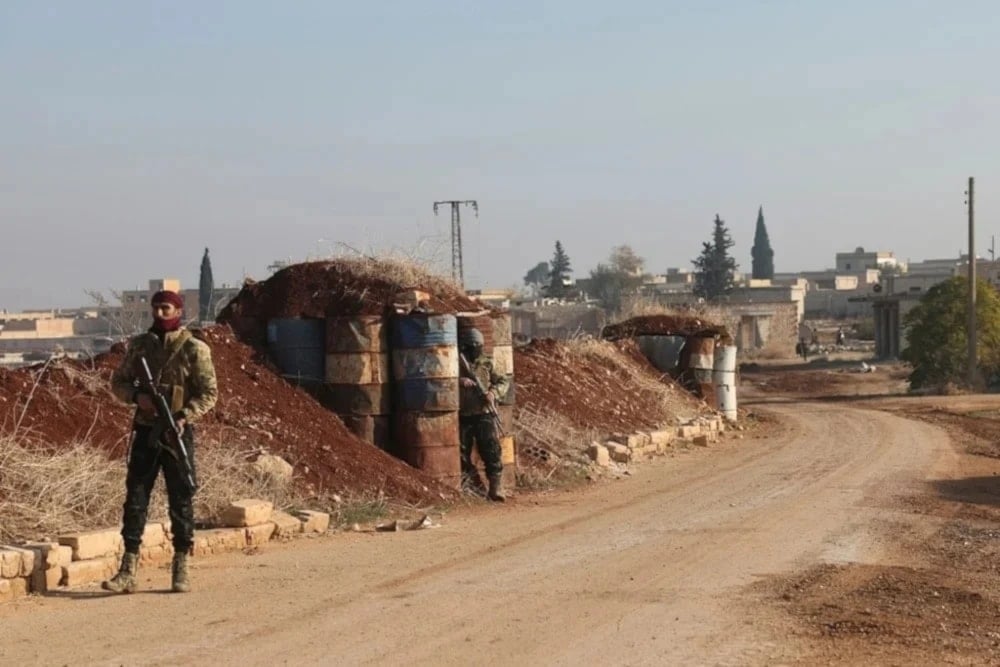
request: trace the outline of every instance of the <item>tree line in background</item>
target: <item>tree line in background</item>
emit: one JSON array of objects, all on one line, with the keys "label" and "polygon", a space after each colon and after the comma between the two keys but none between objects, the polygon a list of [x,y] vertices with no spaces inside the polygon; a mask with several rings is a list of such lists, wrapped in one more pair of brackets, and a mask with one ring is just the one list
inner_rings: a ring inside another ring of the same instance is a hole
[{"label": "tree line in background", "polygon": [[[598,264],[585,281],[588,295],[598,300],[603,308],[611,312],[620,311],[625,297],[640,293],[642,286],[650,276],[645,270],[645,262],[628,244],[613,248],[606,261]],[[732,290],[738,265],[729,252],[734,243],[723,220],[716,214],[711,240],[704,243],[701,254],[693,260],[695,280],[693,290],[695,295],[707,301],[717,301]],[[574,290],[570,280],[571,262],[561,242],[556,240],[552,262],[540,262],[528,271],[523,278],[524,284],[536,294],[556,298],[568,298],[579,296],[579,290]],[[773,254],[761,207],[758,212],[752,254],[752,278],[757,279],[772,279],[774,275]]]}]

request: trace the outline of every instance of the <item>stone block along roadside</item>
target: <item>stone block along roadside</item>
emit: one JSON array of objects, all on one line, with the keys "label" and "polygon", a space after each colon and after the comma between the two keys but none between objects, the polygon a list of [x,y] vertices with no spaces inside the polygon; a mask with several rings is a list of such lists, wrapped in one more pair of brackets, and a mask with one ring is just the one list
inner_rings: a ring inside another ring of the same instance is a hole
[{"label": "stone block along roadside", "polygon": [[269,521],[273,508],[272,502],[254,499],[246,499],[232,502],[222,513],[219,520],[223,525],[236,528],[260,525]]},{"label": "stone block along roadside", "polygon": [[118,529],[107,529],[66,534],[57,538],[59,544],[70,547],[75,561],[90,560],[107,556],[114,556],[123,552],[124,548],[122,537]]}]

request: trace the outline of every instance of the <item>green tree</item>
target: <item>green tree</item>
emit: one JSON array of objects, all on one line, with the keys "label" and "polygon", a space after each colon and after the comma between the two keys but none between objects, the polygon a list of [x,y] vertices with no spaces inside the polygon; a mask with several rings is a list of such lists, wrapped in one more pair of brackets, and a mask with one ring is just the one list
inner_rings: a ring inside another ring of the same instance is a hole
[{"label": "green tree", "polygon": [[199,318],[200,322],[208,322],[214,319],[214,311],[212,302],[214,289],[214,282],[208,248],[205,248],[200,269],[199,294]]},{"label": "green tree", "polygon": [[565,281],[570,277],[571,269],[570,257],[566,254],[560,241],[556,240],[555,249],[549,273],[549,295],[556,297],[561,297],[565,295],[566,291]]},{"label": "green tree", "polygon": [[724,222],[717,213],[714,222],[712,241],[703,243],[703,249],[701,255],[692,262],[695,268],[695,278],[694,293],[699,296],[709,301],[715,300],[731,291],[734,283],[734,275],[737,265],[735,261],[729,254],[729,250],[734,244],[730,237]]},{"label": "green tree", "polygon": [[[906,345],[899,356],[913,366],[909,379],[912,388],[941,386],[949,382],[962,383],[967,374],[967,313],[968,279],[964,277],[954,277],[932,287],[903,320],[907,330]],[[980,375],[988,380],[997,376],[1000,371],[1000,294],[986,281],[978,280],[976,293],[977,339],[978,366]]]},{"label": "green tree", "polygon": [[548,262],[540,262],[526,273],[523,279],[525,285],[536,289],[545,285],[549,282],[550,268]]},{"label": "green tree", "polygon": [[758,213],[753,245],[751,250],[752,258],[752,279],[773,279],[774,275],[773,252],[770,243],[761,206]]}]

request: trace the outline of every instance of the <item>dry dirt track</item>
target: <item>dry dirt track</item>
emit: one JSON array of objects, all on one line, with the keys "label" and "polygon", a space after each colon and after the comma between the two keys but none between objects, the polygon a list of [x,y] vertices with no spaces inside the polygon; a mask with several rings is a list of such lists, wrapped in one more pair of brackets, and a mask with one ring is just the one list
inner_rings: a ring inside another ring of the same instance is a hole
[{"label": "dry dirt track", "polygon": [[[633,477],[581,491],[556,494],[496,510],[484,507],[448,516],[440,529],[398,534],[347,534],[268,549],[255,556],[233,555],[198,561],[195,570],[196,592],[185,596],[141,594],[123,597],[42,598],[0,607],[0,664],[472,664],[758,664],[797,660],[797,647],[755,614],[744,588],[762,575],[798,569],[823,561],[900,562],[876,526],[893,508],[895,499],[951,466],[954,456],[944,433],[924,424],[841,405],[780,403],[771,406],[788,426],[780,436],[761,440],[734,440],[640,467]],[[167,571],[144,572],[145,587],[164,587]]]}]

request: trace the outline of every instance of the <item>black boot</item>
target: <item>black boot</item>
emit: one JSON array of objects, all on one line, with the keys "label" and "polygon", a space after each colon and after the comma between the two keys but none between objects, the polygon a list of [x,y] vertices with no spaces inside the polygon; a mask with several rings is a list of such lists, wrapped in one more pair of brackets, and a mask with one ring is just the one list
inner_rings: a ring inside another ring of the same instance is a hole
[{"label": "black boot", "polygon": [[502,480],[501,475],[493,475],[489,477],[489,487],[487,495],[488,499],[495,502],[505,502],[505,497],[502,492],[501,485]]}]

